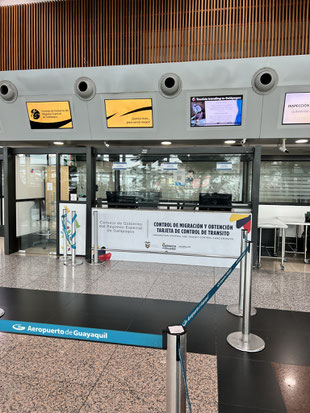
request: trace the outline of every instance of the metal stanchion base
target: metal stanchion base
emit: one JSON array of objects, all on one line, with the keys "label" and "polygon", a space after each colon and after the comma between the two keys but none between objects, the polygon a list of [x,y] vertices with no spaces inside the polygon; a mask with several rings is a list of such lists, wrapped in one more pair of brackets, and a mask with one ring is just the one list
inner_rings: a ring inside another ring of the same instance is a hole
[{"label": "metal stanchion base", "polygon": [[68,261],[64,261],[64,265],[68,266],[72,266],[72,267],[80,265],[84,264],[83,263],[83,261],[81,260],[76,260],[75,264],[74,262],[73,264],[72,260]]},{"label": "metal stanchion base", "polygon": [[244,341],[244,337],[241,331],[237,331],[239,332],[234,332],[228,335],[227,338],[227,342],[234,348],[241,351],[246,352],[257,352],[261,351],[265,348],[265,344],[264,340],[260,338],[260,337],[250,333],[248,336],[248,341],[246,342]]},{"label": "metal stanchion base", "polygon": [[58,257],[59,261],[66,261],[71,258],[66,257],[62,255],[63,256],[60,256]]},{"label": "metal stanchion base", "polygon": [[[230,313],[236,316],[242,317],[243,316],[243,312],[240,309],[239,305],[237,304],[231,304],[226,307],[226,310]],[[253,316],[256,315],[257,312],[255,308],[253,307],[251,307],[251,314],[249,315]]]},{"label": "metal stanchion base", "polygon": [[0,309],[0,317],[2,317],[5,313],[3,309],[1,307]]},{"label": "metal stanchion base", "polygon": [[87,264],[92,265],[100,265],[104,263],[99,261],[96,263],[92,260],[87,260],[87,262],[86,260]]}]

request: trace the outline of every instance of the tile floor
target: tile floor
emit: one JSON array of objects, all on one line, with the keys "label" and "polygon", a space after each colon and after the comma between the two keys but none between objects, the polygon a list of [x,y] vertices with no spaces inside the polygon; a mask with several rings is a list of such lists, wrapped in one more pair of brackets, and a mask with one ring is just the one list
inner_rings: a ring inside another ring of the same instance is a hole
[{"label": "tile floor", "polygon": [[[0,412],[73,412],[91,413],[96,412],[164,413],[165,409],[165,351],[158,350],[29,336],[23,336],[0,333],[0,371],[2,378],[0,385]],[[0,253],[0,287],[118,296],[189,302],[198,302],[226,270],[222,268],[211,268],[180,265],[170,265],[111,261],[99,266],[82,265],[74,268],[64,266],[57,258],[37,255],[17,255],[5,256]],[[282,393],[284,402],[271,409],[258,401],[257,408],[247,407],[247,401],[241,406],[235,403],[233,395],[222,392],[218,405],[218,381],[223,386],[223,377],[218,378],[218,373],[223,368],[236,369],[242,372],[244,360],[230,357],[188,353],[188,376],[193,412],[250,413],[284,412],[293,413],[309,413],[310,401],[302,395],[310,393],[309,384],[309,367],[275,363],[265,365],[265,361],[252,361],[259,374],[261,368],[273,370],[279,382],[277,391]],[[285,271],[281,271],[277,261],[263,260],[262,269],[253,271],[253,285],[252,296],[254,305],[261,308],[305,312],[310,312],[310,266],[293,260],[286,264]],[[210,303],[223,304],[237,303],[240,272],[236,269]],[[289,391],[289,384],[283,378],[287,368],[291,372],[300,367],[304,369],[300,375],[304,377],[302,391],[295,395]],[[294,409],[294,396],[302,398],[299,410]],[[228,384],[238,392],[237,383]]]},{"label": "tile floor", "polygon": [[[73,412],[89,413],[100,412],[111,413],[115,412],[130,413],[165,413],[166,390],[165,385],[166,353],[160,350],[49,338],[8,334],[0,333],[1,380],[0,385],[0,412],[56,413]],[[217,362],[215,356],[188,353],[187,372],[193,411],[218,413],[217,388]]]},{"label": "tile floor", "polygon": [[[0,287],[6,287],[39,290],[72,292],[79,293],[160,299],[178,301],[195,302],[200,301],[204,295],[225,272],[226,268],[216,268],[196,266],[152,263],[112,261],[98,266],[91,266],[86,263],[77,267],[69,267],[53,256],[47,257],[42,256],[18,255],[8,256],[0,255]],[[252,300],[255,307],[310,312],[310,265],[290,262],[285,271],[281,271],[278,264],[264,259],[263,264],[259,270],[253,270]],[[236,269],[209,303],[226,304],[236,303],[238,299],[239,279],[239,270]]]}]

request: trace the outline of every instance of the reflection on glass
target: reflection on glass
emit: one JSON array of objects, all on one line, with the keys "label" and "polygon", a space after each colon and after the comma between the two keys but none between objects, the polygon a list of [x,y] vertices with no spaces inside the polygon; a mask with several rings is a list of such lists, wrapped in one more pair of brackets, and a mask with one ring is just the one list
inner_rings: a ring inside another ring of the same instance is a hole
[{"label": "reflection on glass", "polygon": [[[106,191],[115,191],[114,175],[112,158],[110,162],[110,158],[109,155],[100,155],[97,157],[96,168],[96,179],[97,191],[96,196],[97,198],[106,199]],[[119,157],[116,158],[119,160]]]},{"label": "reflection on glass", "polygon": [[160,193],[160,201],[199,201],[199,193],[208,193],[231,194],[233,202],[242,202],[242,180],[243,162],[239,156],[194,156],[186,155],[166,155],[162,156],[156,155],[152,156],[146,155],[121,155],[113,158],[108,155],[97,156],[96,168],[97,198],[106,199],[106,192],[111,191],[134,194],[143,193]]},{"label": "reflection on glass", "polygon": [[263,161],[261,165],[260,192],[260,203],[264,202],[271,203],[285,203],[308,204],[310,203],[310,166],[309,162],[277,161]]},{"label": "reflection on glass", "polygon": [[61,155],[60,160],[60,195],[61,201],[86,201],[86,155]]},{"label": "reflection on glass", "polygon": [[56,154],[45,155],[31,154],[30,155],[20,154],[15,157],[16,179],[16,219],[17,223],[16,228],[16,234],[20,239],[20,248],[35,253],[54,253],[56,250]]}]

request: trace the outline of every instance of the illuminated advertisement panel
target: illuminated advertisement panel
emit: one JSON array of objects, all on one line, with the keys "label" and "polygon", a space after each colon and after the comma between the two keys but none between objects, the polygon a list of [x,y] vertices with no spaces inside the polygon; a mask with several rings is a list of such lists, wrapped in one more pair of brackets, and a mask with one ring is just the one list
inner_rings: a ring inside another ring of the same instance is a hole
[{"label": "illuminated advertisement panel", "polygon": [[310,93],[287,93],[285,97],[284,109],[283,114],[282,124],[286,125],[289,124],[310,124]]},{"label": "illuminated advertisement panel", "polygon": [[108,128],[153,128],[153,118],[152,99],[148,98],[146,99],[113,99],[105,100],[105,105],[107,125]]},{"label": "illuminated advertisement panel", "polygon": [[190,121],[191,127],[223,126],[240,126],[242,121],[242,109],[243,95],[237,96],[216,96],[194,97],[191,98],[190,116]]}]

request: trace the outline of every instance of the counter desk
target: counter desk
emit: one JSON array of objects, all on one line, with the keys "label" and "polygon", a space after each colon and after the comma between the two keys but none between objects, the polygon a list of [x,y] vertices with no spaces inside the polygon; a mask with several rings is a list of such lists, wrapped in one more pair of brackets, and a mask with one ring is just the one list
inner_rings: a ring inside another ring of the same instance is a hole
[{"label": "counter desk", "polygon": [[228,212],[220,211],[199,211],[151,209],[109,208],[93,208],[93,212],[98,211],[98,242],[99,248],[111,251],[113,260],[121,260],[198,265],[222,267],[230,267],[236,259],[224,258],[212,258],[203,256],[209,254],[219,256],[239,257],[240,253],[241,233],[242,228],[251,230],[251,216],[249,212],[232,211]]}]

